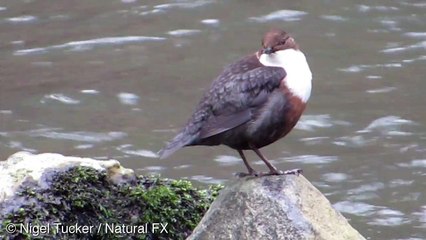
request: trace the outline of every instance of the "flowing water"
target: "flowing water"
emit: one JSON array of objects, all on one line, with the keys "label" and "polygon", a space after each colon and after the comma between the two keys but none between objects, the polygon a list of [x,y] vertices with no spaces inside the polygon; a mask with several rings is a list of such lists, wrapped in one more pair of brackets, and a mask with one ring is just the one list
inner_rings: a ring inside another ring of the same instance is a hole
[{"label": "flowing water", "polygon": [[[352,0],[290,1],[222,1],[216,0],[170,1],[104,1],[98,0],[74,2],[65,0],[2,0],[0,4],[0,157],[5,160],[10,154],[22,150],[38,153],[49,152],[103,159],[113,158],[142,174],[158,174],[171,178],[188,178],[197,183],[222,183],[233,177],[233,173],[245,170],[236,152],[226,147],[195,147],[182,149],[167,159],[158,161],[156,153],[183,126],[204,91],[223,66],[260,48],[261,35],[271,27],[279,27],[291,33],[306,54],[314,76],[312,96],[305,114],[293,132],[284,139],[262,150],[280,169],[303,168],[305,176],[312,181],[349,220],[351,224],[369,239],[426,239],[426,109],[425,105],[426,21],[426,2],[419,0],[400,0],[356,1]],[[252,153],[249,158],[257,169],[264,169],[263,165]]]}]

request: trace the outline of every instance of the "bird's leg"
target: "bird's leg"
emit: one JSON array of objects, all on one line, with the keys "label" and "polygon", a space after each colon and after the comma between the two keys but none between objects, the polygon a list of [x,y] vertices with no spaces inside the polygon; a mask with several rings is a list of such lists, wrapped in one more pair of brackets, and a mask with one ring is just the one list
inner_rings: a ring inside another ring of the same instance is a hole
[{"label": "bird's leg", "polygon": [[251,146],[250,146],[253,151],[258,155],[267,166],[268,167],[270,171],[266,173],[262,173],[258,175],[260,176],[275,175],[290,175],[290,174],[294,175],[298,175],[302,173],[302,170],[300,169],[296,169],[284,171],[284,172],[279,170],[268,161],[263,155],[260,151],[260,150],[255,147]]},{"label": "bird's leg", "polygon": [[277,170],[277,168],[270,163],[263,155],[258,149],[252,146],[251,147],[251,148],[262,160],[267,166],[269,169],[270,170],[269,175],[281,175],[284,173],[281,171]]},{"label": "bird's leg", "polygon": [[240,173],[236,174],[240,177],[251,176],[258,176],[258,174],[249,164],[242,150],[237,150],[245,165],[248,171],[248,173]]}]

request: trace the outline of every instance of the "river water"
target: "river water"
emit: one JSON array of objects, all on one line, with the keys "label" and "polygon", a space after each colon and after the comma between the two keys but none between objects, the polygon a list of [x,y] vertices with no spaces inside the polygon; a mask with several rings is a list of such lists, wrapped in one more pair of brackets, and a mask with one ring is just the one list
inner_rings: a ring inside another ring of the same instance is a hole
[{"label": "river water", "polygon": [[[226,147],[194,147],[181,150],[165,160],[158,160],[156,153],[185,123],[205,89],[225,65],[260,48],[261,35],[271,27],[279,27],[291,33],[307,56],[313,73],[313,92],[307,110],[294,131],[284,139],[262,150],[280,169],[303,168],[305,176],[312,181],[349,220],[351,224],[369,239],[426,239],[426,128],[425,123],[426,5],[425,1],[405,0],[356,1],[352,0],[290,1],[225,1],[213,0],[173,1],[104,1],[98,0],[74,2],[65,0],[5,0],[0,2],[0,156],[3,160],[16,151],[49,152],[103,159],[113,158],[142,174],[160,174],[165,177],[192,179],[196,184],[225,183],[236,172],[245,170],[236,152]],[[248,154],[256,169],[262,170],[265,166],[252,154]]]}]

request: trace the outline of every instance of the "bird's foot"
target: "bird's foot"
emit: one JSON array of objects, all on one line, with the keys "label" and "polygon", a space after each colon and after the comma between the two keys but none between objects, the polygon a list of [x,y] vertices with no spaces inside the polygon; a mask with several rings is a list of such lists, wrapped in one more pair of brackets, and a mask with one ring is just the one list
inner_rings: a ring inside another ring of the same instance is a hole
[{"label": "bird's foot", "polygon": [[259,173],[255,171],[251,171],[247,173],[243,172],[239,172],[235,173],[235,177],[236,176],[239,178],[243,178],[248,176],[257,177],[258,177],[260,173]]},{"label": "bird's foot", "polygon": [[298,176],[303,173],[303,170],[301,169],[294,169],[290,170],[283,171],[279,170],[276,170],[268,172],[263,172],[258,174],[257,176],[261,177],[262,176],[281,175],[294,175]]},{"label": "bird's foot", "polygon": [[301,169],[290,169],[292,170],[287,170],[282,173],[285,175],[294,175],[298,176],[303,173],[303,170]]}]

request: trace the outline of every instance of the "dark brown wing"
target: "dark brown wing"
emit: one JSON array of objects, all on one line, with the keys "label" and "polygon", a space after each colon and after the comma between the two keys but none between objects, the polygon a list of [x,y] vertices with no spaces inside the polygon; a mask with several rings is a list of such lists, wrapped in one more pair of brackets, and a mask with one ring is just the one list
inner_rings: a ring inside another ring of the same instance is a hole
[{"label": "dark brown wing", "polygon": [[160,158],[165,158],[184,146],[195,145],[203,139],[216,135],[238,126],[250,120],[254,111],[266,102],[271,92],[279,87],[281,80],[285,78],[286,74],[284,68],[274,67],[266,67],[261,64],[255,54],[243,58],[226,67],[222,73],[215,79],[209,89],[201,100],[193,114],[186,125],[177,136],[176,135],[168,145],[159,152]]},{"label": "dark brown wing", "polygon": [[210,114],[206,120],[202,125],[198,139],[207,138],[236,127],[251,120],[253,112],[267,101],[269,94],[274,90],[279,87],[281,80],[287,75],[283,68],[273,67],[266,67],[260,64],[256,56],[250,56],[239,61],[229,66],[213,83],[210,89],[206,94],[204,100],[209,103],[205,107],[210,108]]}]

